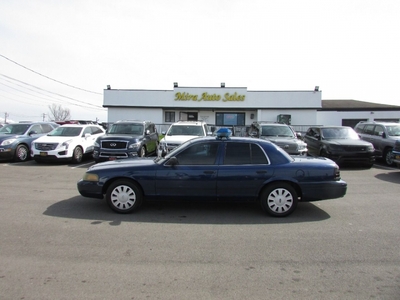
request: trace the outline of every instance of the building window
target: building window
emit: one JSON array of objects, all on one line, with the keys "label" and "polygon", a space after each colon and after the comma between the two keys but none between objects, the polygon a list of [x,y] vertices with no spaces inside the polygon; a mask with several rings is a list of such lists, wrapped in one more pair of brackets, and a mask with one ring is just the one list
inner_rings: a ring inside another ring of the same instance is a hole
[{"label": "building window", "polygon": [[165,112],[165,122],[175,122],[175,112]]},{"label": "building window", "polygon": [[216,113],[216,125],[219,126],[244,126],[245,124],[245,113]]},{"label": "building window", "polygon": [[349,126],[353,128],[360,122],[363,121],[368,121],[368,119],[342,119],[342,126]]}]

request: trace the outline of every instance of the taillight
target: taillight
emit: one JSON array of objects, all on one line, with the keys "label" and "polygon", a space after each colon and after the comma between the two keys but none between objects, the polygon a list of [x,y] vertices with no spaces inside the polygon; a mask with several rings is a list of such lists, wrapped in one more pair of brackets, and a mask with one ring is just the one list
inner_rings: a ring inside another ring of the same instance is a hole
[{"label": "taillight", "polygon": [[336,167],[334,171],[334,179],[335,181],[339,181],[341,179],[339,167]]}]

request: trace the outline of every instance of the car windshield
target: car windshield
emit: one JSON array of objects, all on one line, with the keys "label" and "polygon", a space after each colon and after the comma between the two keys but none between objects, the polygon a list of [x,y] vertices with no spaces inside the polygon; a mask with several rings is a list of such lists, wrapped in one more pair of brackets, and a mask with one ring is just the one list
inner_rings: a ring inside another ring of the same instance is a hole
[{"label": "car windshield", "polygon": [[1,128],[0,129],[0,134],[14,134],[21,135],[23,134],[30,128],[31,124],[8,124]]},{"label": "car windshield", "polygon": [[142,124],[114,124],[109,128],[108,133],[113,134],[123,134],[142,135],[143,133],[143,128],[144,128]]},{"label": "car windshield", "polygon": [[71,137],[76,136],[80,136],[81,132],[83,127],[66,127],[62,126],[53,130],[53,131],[48,134],[48,136],[66,136]]},{"label": "car windshield", "polygon": [[356,140],[360,139],[357,133],[351,128],[343,128],[337,127],[339,128],[323,128],[322,130],[322,134],[325,139],[351,139]]},{"label": "car windshield", "polygon": [[269,136],[288,137],[295,137],[293,132],[289,127],[285,126],[262,126],[261,135],[262,136]]},{"label": "car windshield", "polygon": [[387,131],[389,136],[400,136],[400,124],[398,125],[393,125],[387,126]]},{"label": "car windshield", "polygon": [[189,126],[181,125],[177,125],[171,127],[167,134],[169,136],[183,135],[194,136],[204,136],[203,131],[201,126],[195,126],[187,125]]}]

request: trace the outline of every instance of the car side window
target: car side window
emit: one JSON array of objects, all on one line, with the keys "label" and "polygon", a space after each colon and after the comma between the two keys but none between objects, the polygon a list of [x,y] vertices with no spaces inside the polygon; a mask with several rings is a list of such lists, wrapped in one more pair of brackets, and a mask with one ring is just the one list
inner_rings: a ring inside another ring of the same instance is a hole
[{"label": "car side window", "polygon": [[43,133],[42,129],[40,125],[34,125],[30,130],[31,133],[32,131],[36,133],[36,134],[40,134]]},{"label": "car side window", "polygon": [[103,132],[100,128],[96,127],[91,127],[92,134],[91,132],[92,135],[97,134],[103,133]]},{"label": "car side window", "polygon": [[53,131],[53,127],[52,127],[48,124],[42,124],[42,127],[43,133],[47,133],[51,131],[52,129]]},{"label": "car side window", "polygon": [[370,125],[366,125],[364,129],[364,133],[366,134],[373,135],[374,130],[374,126],[376,125],[373,124],[368,124]]},{"label": "car side window", "polygon": [[215,164],[216,157],[219,143],[215,142],[209,142],[207,143],[197,143],[190,146],[186,149],[178,154],[176,157],[178,159],[179,165],[211,165]]},{"label": "car side window", "polygon": [[378,125],[376,126],[375,126],[373,134],[376,136],[382,136],[383,132],[384,132],[384,128],[382,126]]},{"label": "car side window", "polygon": [[355,127],[355,131],[358,133],[362,133],[365,126],[366,125],[360,125],[362,124],[359,125]]},{"label": "car side window", "polygon": [[258,145],[250,143],[227,143],[226,148],[224,163],[224,165],[233,165],[254,164],[267,164],[268,162],[264,153]]},{"label": "car side window", "polygon": [[83,136],[84,138],[85,134],[90,133],[88,134],[92,134],[91,128],[90,127],[86,127],[83,132],[82,136]]}]

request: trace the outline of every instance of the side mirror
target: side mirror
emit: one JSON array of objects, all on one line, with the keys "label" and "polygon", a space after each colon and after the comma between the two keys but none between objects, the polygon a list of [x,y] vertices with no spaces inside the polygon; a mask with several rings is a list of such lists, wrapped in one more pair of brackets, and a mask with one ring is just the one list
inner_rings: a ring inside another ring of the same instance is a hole
[{"label": "side mirror", "polygon": [[171,166],[179,165],[178,159],[175,157],[171,157],[166,163],[166,165]]},{"label": "side mirror", "polygon": [[302,134],[300,132],[296,132],[296,136],[299,140],[300,139],[302,138]]},{"label": "side mirror", "polygon": [[387,137],[385,132],[382,133],[382,138],[386,138]]},{"label": "side mirror", "polygon": [[147,129],[145,132],[145,135],[150,135],[150,130]]},{"label": "side mirror", "polygon": [[37,134],[37,132],[33,130],[29,132],[28,135],[30,136],[36,134]]},{"label": "side mirror", "polygon": [[92,135],[90,133],[86,133],[84,136],[86,138],[88,138]]}]

